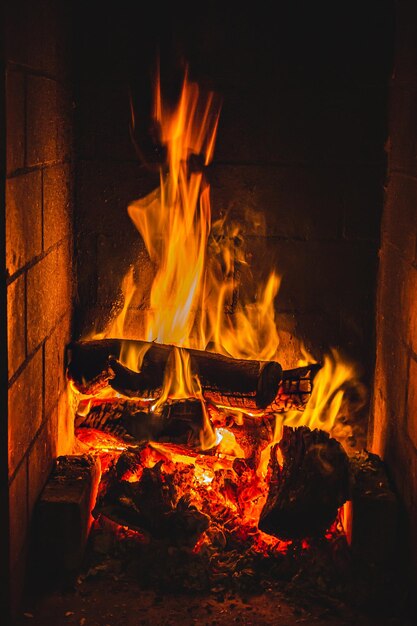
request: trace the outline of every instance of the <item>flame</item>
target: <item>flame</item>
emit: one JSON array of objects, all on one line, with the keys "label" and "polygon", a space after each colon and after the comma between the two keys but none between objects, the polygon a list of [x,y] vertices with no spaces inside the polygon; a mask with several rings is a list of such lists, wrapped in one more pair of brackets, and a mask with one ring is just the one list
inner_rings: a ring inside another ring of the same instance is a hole
[{"label": "flame", "polygon": [[218,428],[216,431],[218,438],[217,448],[217,452],[230,456],[233,456],[239,458],[245,458],[245,454],[242,448],[238,443],[235,436],[231,431],[224,428]]},{"label": "flame", "polygon": [[348,390],[354,390],[359,397],[363,399],[364,391],[363,386],[359,379],[357,368],[355,364],[344,359],[337,350],[333,348],[324,357],[323,367],[316,373],[312,392],[308,402],[303,412],[297,411],[289,411],[285,414],[282,423],[293,427],[303,425],[307,426],[311,429],[317,428],[327,432],[336,438],[343,444],[352,434],[352,425],[342,423],[338,420]]},{"label": "flame", "polygon": [[[316,375],[312,393],[304,412],[294,411],[273,415],[261,411],[247,412],[239,408],[215,406],[212,414],[218,413],[218,419],[211,419],[209,405],[204,401],[200,380],[192,369],[190,355],[184,348],[210,349],[236,358],[270,360],[277,357],[279,342],[274,303],[280,286],[280,276],[273,270],[264,283],[251,277],[244,235],[265,228],[259,216],[247,211],[245,223],[235,223],[226,215],[211,224],[210,189],[204,174],[213,157],[220,110],[219,102],[213,93],[204,94],[186,72],[177,104],[170,107],[163,101],[160,80],[156,83],[154,114],[167,155],[167,168],[161,169],[159,187],[147,196],[130,204],[128,213],[144,242],[155,271],[149,294],[145,292],[140,277],[140,263],[130,267],[122,282],[122,308],[104,331],[95,337],[130,338],[173,345],[173,349],[166,365],[162,390],[157,398],[136,401],[152,412],[161,412],[164,404],[194,398],[201,404],[200,450],[179,449],[175,445],[151,442],[140,452],[141,459],[135,471],[128,470],[122,479],[131,482],[140,481],[144,466],[150,469],[161,462],[166,475],[175,471],[175,465],[190,468],[187,496],[196,507],[210,512],[213,519],[226,514],[224,528],[235,528],[240,537],[256,536],[256,541],[266,553],[269,545],[285,545],[281,541],[258,532],[257,525],[268,490],[268,468],[273,446],[281,440],[283,424],[322,429],[341,438],[349,436],[349,426],[341,426],[338,420],[343,406],[346,389],[357,384],[357,373],[354,365],[345,362],[335,349],[325,356],[323,366]],[[103,471],[127,448],[126,442],[110,435],[84,430],[78,438],[100,457]],[[149,343],[140,348],[127,341],[122,343],[119,360],[130,369],[140,373]],[[244,452],[256,429],[263,419],[275,420],[273,434],[270,441],[270,423],[259,455]],[[116,392],[107,386],[92,396],[80,395],[71,384],[78,403],[78,415],[87,415],[94,401],[117,396]],[[245,420],[248,415],[254,425],[251,435],[245,436]],[[303,359],[299,365],[314,361],[301,346]],[[274,453],[281,466],[283,461],[279,447],[275,446]],[[214,448],[210,454],[199,453]],[[196,549],[205,541],[201,538]]]},{"label": "flame", "polygon": [[[242,225],[227,220],[227,216],[211,224],[210,188],[204,177],[204,168],[212,161],[220,110],[219,99],[212,93],[204,94],[196,83],[190,81],[186,72],[177,106],[169,106],[163,101],[160,80],[156,82],[154,116],[160,130],[160,140],[166,147],[168,172],[161,168],[159,187],[147,196],[130,204],[127,211],[143,240],[150,258],[156,269],[149,297],[150,305],[145,312],[145,322],[140,325],[134,305],[147,299],[140,282],[136,284],[134,266],[129,269],[122,283],[122,310],[99,337],[133,338],[172,344],[177,346],[207,349],[208,345],[217,352],[241,358],[271,359],[276,355],[279,340],[275,321],[274,300],[278,292],[280,280],[274,271],[264,285],[260,285],[252,299],[245,295],[245,282],[236,278],[235,265],[247,266]],[[130,345],[121,355],[122,362],[135,371],[139,370],[144,354],[134,354]],[[248,213],[245,229],[262,227],[260,217]],[[239,304],[230,312],[230,304],[239,288]],[[192,166],[198,161],[199,167]]]},{"label": "flame", "polygon": [[152,406],[152,410],[155,411],[166,402],[168,398],[178,400],[190,398],[202,398],[202,392],[198,377],[192,374],[190,356],[188,352],[179,348],[174,347],[168,359],[165,371],[163,387],[162,392],[156,403]]}]

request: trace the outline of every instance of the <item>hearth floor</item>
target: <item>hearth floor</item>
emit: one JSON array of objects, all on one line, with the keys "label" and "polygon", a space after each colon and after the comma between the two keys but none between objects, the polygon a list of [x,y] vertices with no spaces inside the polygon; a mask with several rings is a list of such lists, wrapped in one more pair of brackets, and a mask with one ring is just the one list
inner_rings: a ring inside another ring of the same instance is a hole
[{"label": "hearth floor", "polygon": [[165,626],[186,626],[190,625],[213,626],[225,626],[230,624],[292,626],[303,624],[330,626],[412,626],[412,622],[400,617],[374,617],[366,615],[337,602],[314,602],[301,600],[298,604],[295,598],[289,599],[284,592],[275,589],[249,596],[244,596],[232,593],[226,594],[201,595],[165,594],[142,590],[136,581],[117,581],[99,577],[94,580],[86,581],[71,590],[50,593],[25,610],[18,621],[17,626],[137,626],[142,625]]},{"label": "hearth floor", "polygon": [[155,566],[153,574],[160,572],[160,579],[152,580],[152,566],[132,555],[129,543],[125,551],[109,549],[107,542],[108,536],[92,531],[83,566],[77,577],[71,577],[71,581],[42,587],[42,592],[32,592],[32,598],[27,600],[15,626],[151,626],[225,626],[230,624],[292,626],[303,624],[330,626],[413,626],[414,622],[405,618],[406,593],[403,600],[393,588],[389,594],[389,605],[376,613],[375,608],[370,613],[362,608],[368,605],[343,601],[327,593],[319,579],[302,583],[296,577],[289,580],[261,580],[261,584],[250,583],[249,588],[233,587],[234,571],[232,566],[229,574],[219,587],[204,591],[178,590],[183,588],[179,560],[177,571],[169,562],[169,554],[165,562],[152,550]]}]

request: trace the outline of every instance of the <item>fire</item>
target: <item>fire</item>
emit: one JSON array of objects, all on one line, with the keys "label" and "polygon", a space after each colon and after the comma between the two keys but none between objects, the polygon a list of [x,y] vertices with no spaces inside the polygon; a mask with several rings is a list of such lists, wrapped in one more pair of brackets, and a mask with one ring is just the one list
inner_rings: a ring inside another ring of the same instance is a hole
[{"label": "fire", "polygon": [[[275,413],[262,409],[251,411],[219,404],[211,406],[204,398],[201,384],[186,348],[209,350],[234,358],[267,361],[277,358],[279,342],[274,303],[280,286],[280,276],[273,270],[264,284],[245,293],[247,279],[237,279],[235,267],[248,267],[242,224],[236,224],[225,216],[212,223],[209,185],[205,178],[205,169],[213,159],[220,109],[220,103],[213,93],[205,94],[185,74],[178,103],[171,107],[163,101],[160,80],[156,83],[154,115],[167,156],[167,168],[161,168],[159,187],[146,197],[135,201],[128,208],[128,213],[144,242],[155,272],[149,295],[144,293],[141,281],[137,281],[134,266],[129,269],[122,282],[123,305],[120,312],[97,338],[140,339],[174,346],[165,368],[162,392],[147,401],[136,398],[141,414],[160,424],[166,419],[165,409],[185,402],[196,403],[199,423],[199,449],[167,443],[164,438],[143,442],[135,447],[137,466],[126,470],[122,477],[123,482],[137,483],[153,469],[154,480],[171,481],[180,492],[185,482],[181,473],[188,475],[184,496],[200,511],[222,521],[225,528],[237,528],[240,535],[254,535],[263,546],[275,541],[256,528],[267,496],[272,448],[279,466],[283,463],[277,443],[281,440],[283,427],[304,425],[337,434],[340,439],[348,438],[351,431],[339,421],[346,390],[356,384],[357,373],[353,365],[345,362],[335,349],[325,356],[323,366],[315,376],[313,390],[304,410]],[[111,467],[107,455],[122,456],[129,446],[108,434],[100,437],[93,432],[79,434],[80,440],[101,456],[103,467]],[[140,373],[149,343],[139,349],[126,340],[119,356],[120,362],[134,372]],[[94,401],[111,400],[116,394],[109,386],[94,396],[81,396],[77,415],[86,417]],[[138,302],[145,302],[149,297],[149,306],[142,311],[141,323],[136,319]],[[264,226],[258,216],[248,215],[248,222],[259,228]]]},{"label": "fire", "polygon": [[[279,288],[280,279],[273,271],[265,285],[259,286],[254,303],[244,296],[244,285],[238,285],[234,273],[235,263],[247,264],[243,245],[236,246],[236,240],[242,241],[242,226],[228,221],[225,217],[211,224],[210,190],[203,171],[213,158],[220,108],[220,103],[213,93],[203,94],[197,84],[189,80],[186,73],[177,105],[173,108],[164,103],[159,79],[156,84],[154,115],[160,131],[160,139],[166,147],[168,172],[161,168],[159,188],[147,196],[132,203],[128,208],[128,213],[144,241],[149,256],[157,270],[151,287],[150,302],[144,325],[137,324],[132,337],[133,303],[143,301],[142,285],[135,282],[134,268],[129,269],[122,283],[123,307],[121,311],[100,337],[134,338],[206,350],[208,346],[217,352],[239,358],[272,359],[276,354],[279,342],[273,303]],[[144,354],[134,354],[131,347],[121,354],[121,361],[135,371],[139,371]],[[239,302],[232,316],[227,313],[227,306],[238,286],[240,290]]]},{"label": "fire", "polygon": [[189,353],[184,350],[175,347],[169,360],[166,367],[162,393],[155,404],[150,409],[154,411],[163,406],[168,399],[175,400],[193,398],[200,399],[203,417],[203,424],[200,433],[200,445],[202,450],[208,449],[215,445],[217,441],[216,434],[211,424],[203,397],[200,383],[198,377],[192,373]]},{"label": "fire", "polygon": [[323,365],[316,375],[312,393],[306,406],[303,411],[287,411],[280,422],[280,428],[284,425],[294,426],[305,425],[312,429],[318,428],[329,433],[343,443],[348,438],[352,435],[352,428],[350,424],[342,424],[338,419],[347,391],[353,389],[359,396],[363,396],[364,391],[360,382],[356,365],[343,359],[336,349],[332,349],[329,354],[324,355]]}]

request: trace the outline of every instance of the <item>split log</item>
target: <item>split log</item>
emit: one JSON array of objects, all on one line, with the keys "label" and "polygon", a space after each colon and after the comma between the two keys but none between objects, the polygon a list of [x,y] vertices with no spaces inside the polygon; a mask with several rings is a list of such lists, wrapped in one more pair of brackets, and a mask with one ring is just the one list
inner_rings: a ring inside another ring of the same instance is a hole
[{"label": "split log", "polygon": [[[348,499],[349,487],[349,460],[341,445],[327,433],[318,429],[312,430],[305,426],[294,428],[284,426],[282,439],[271,451],[270,469],[271,475],[268,496],[260,517],[259,529],[282,539],[295,539],[321,535],[329,528],[336,518],[339,507]],[[284,463],[281,468],[277,458],[277,446],[281,451]]]},{"label": "split log", "polygon": [[[269,408],[270,412],[304,408],[311,391],[312,381],[319,365],[312,365],[283,373],[281,366],[275,361],[266,361],[235,359],[215,353],[190,349],[185,349],[190,356],[192,373],[198,375],[201,384],[204,398],[218,405],[230,406],[250,411]],[[116,391],[127,397],[138,397],[152,401],[160,397],[166,366],[174,351],[174,346],[130,340],[105,339],[97,341],[81,341],[70,344],[69,349],[67,374],[79,391],[85,394],[94,395],[101,389],[109,385]],[[127,345],[140,352],[146,350],[140,372],[134,372],[123,365],[119,360],[122,350]]]}]

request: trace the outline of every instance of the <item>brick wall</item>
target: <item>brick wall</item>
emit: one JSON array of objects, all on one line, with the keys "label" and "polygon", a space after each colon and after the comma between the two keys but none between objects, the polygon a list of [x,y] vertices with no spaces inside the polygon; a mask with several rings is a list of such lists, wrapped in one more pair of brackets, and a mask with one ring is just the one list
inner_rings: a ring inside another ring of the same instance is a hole
[{"label": "brick wall", "polygon": [[377,354],[373,408],[373,424],[370,439],[373,449],[385,458],[404,507],[404,537],[411,544],[407,548],[417,575],[417,10],[414,2],[403,0],[398,3],[396,46],[396,54],[390,89],[390,114],[388,150],[389,164],[382,225],[377,304]]},{"label": "brick wall", "polygon": [[31,518],[35,503],[50,471],[53,460],[59,452],[68,451],[72,443],[65,435],[65,405],[64,350],[70,336],[73,280],[72,261],[71,107],[68,3],[45,0],[36,3],[21,0],[8,3],[6,19],[6,92],[7,144],[6,213],[6,256],[8,335],[8,422],[10,537],[10,575],[14,607],[18,604],[23,582]]}]

